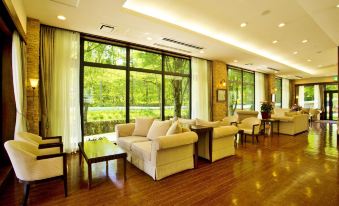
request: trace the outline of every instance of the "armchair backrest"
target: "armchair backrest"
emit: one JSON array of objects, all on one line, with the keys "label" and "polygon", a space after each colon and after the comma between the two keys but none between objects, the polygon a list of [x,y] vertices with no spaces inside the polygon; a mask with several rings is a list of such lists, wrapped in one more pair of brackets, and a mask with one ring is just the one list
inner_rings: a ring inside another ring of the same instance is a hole
[{"label": "armchair backrest", "polygon": [[38,148],[33,145],[26,142],[13,140],[12,140],[5,142],[4,146],[8,154],[14,169],[15,173],[18,178],[22,180],[26,180],[29,179],[30,175],[30,170],[36,159],[39,153]]},{"label": "armchair backrest", "polygon": [[237,115],[238,117],[238,121],[241,122],[245,119],[250,117],[254,117],[257,118],[259,113],[258,111],[254,111],[240,110],[236,110]]},{"label": "armchair backrest", "polygon": [[35,145],[38,145],[42,143],[42,137],[39,136],[35,134],[27,132],[19,132],[15,134],[14,139],[16,140],[28,142]]},{"label": "armchair backrest", "polygon": [[241,124],[250,129],[253,129],[253,125],[259,125],[255,127],[254,128],[254,134],[258,134],[260,129],[261,120],[257,118],[253,117],[251,117],[244,119],[241,123]]}]

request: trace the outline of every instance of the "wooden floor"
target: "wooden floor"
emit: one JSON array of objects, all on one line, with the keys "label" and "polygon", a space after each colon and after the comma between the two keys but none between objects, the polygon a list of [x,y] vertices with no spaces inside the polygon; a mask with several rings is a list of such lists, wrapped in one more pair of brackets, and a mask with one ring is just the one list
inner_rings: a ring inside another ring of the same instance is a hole
[{"label": "wooden floor", "polygon": [[[211,164],[199,159],[199,168],[186,171],[166,178],[160,181],[154,181],[147,175],[129,163],[127,167],[127,181],[123,182],[122,161],[110,161],[109,178],[105,177],[105,163],[93,164],[94,187],[90,190],[87,189],[87,163],[79,170],[78,155],[69,156],[68,168],[69,190],[69,197],[63,198],[63,184],[61,180],[32,186],[29,198],[29,205],[163,205],[304,205],[339,205],[339,181],[338,142],[336,134],[337,124],[326,124],[314,123],[308,133],[292,136],[283,135],[270,137],[260,137],[260,144],[247,143],[237,148],[235,156],[223,159]],[[6,188],[0,195],[0,205],[19,205],[23,192],[23,187],[13,177]]]}]

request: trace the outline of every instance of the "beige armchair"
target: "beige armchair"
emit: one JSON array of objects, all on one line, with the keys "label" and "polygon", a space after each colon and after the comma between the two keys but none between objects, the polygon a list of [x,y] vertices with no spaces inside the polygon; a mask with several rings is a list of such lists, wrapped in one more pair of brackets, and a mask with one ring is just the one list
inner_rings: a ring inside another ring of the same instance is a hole
[{"label": "beige armchair", "polygon": [[63,152],[62,136],[46,137],[42,137],[32,133],[26,132],[19,132],[15,134],[14,139],[19,141],[23,141],[29,143],[38,147],[38,149],[41,149],[45,151],[50,154],[56,153]]},{"label": "beige armchair", "polygon": [[24,190],[23,205],[27,204],[28,197],[31,183],[36,183],[57,178],[62,178],[64,182],[64,193],[67,198],[67,161],[65,153],[50,154],[46,154],[42,151],[38,149],[38,147],[23,141],[10,140],[10,141],[5,142],[4,146],[8,154],[14,169],[15,174],[19,181],[24,183]]},{"label": "beige armchair", "polygon": [[254,143],[254,135],[256,138],[257,142],[259,142],[258,138],[259,132],[260,134],[260,129],[261,121],[260,119],[253,117],[249,117],[251,118],[247,118],[241,121],[241,124],[238,124],[238,127],[239,129],[244,131],[245,139],[245,143],[247,135],[251,135],[252,137],[252,143]]},{"label": "beige armchair", "polygon": [[238,122],[243,122],[241,121],[247,118],[252,117],[253,117],[257,118],[259,113],[258,111],[254,111],[240,110],[236,110],[236,113],[238,117]]}]

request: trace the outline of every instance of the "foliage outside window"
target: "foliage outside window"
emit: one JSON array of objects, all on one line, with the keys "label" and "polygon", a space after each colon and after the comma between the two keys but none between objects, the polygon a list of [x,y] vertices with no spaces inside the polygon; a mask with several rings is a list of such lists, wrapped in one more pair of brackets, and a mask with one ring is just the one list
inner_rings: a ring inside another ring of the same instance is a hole
[{"label": "foliage outside window", "polygon": [[338,90],[338,85],[336,84],[330,84],[326,85],[326,91]]},{"label": "foliage outside window", "polygon": [[168,119],[174,116],[190,118],[190,60],[178,57],[174,57],[153,52],[144,51],[127,47],[107,44],[84,40],[82,45],[83,47],[82,71],[83,85],[83,109],[82,116],[85,136],[114,132],[115,125],[119,123],[132,122],[138,117],[151,117],[159,119]]},{"label": "foliage outside window", "polygon": [[254,110],[254,96],[255,88],[254,86],[255,82],[255,78],[254,73],[250,72],[248,72],[229,66],[228,69],[228,107],[229,115],[234,115],[235,110],[238,109],[250,110]]},{"label": "foliage outside window", "polygon": [[304,108],[313,108],[314,106],[314,85],[309,85],[311,86],[304,86]]},{"label": "foliage outside window", "polygon": [[275,107],[280,107],[281,109],[282,105],[282,79],[280,78],[276,78],[275,81]]}]

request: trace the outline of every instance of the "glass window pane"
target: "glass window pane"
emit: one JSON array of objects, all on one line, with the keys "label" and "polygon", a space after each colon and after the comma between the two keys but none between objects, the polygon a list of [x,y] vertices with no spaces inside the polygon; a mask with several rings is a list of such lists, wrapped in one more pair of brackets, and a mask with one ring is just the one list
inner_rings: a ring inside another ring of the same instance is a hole
[{"label": "glass window pane", "polygon": [[332,84],[330,85],[326,85],[326,90],[338,90],[338,85],[336,84]]},{"label": "glass window pane", "polygon": [[276,88],[275,95],[275,105],[276,107],[280,107],[281,109],[282,105],[282,79],[275,79],[275,90]]},{"label": "glass window pane", "polygon": [[131,49],[133,50],[130,50],[130,66],[136,68],[140,68],[152,70],[156,70],[161,71],[162,64],[161,55],[159,54],[152,53],[143,51],[135,50]]},{"label": "glass window pane", "polygon": [[228,114],[230,115],[234,115],[234,111],[237,109],[242,109],[242,74],[241,70],[233,69],[228,69],[228,108]]},{"label": "glass window pane", "polygon": [[181,58],[166,56],[165,57],[165,72],[181,74],[189,74],[190,72],[190,67],[189,60]]},{"label": "glass window pane", "polygon": [[246,110],[254,110],[254,92],[255,94],[254,84],[255,78],[254,73],[247,72],[243,72],[243,109]]},{"label": "glass window pane", "polygon": [[114,131],[115,125],[120,123],[124,123],[126,118],[126,108],[125,110],[126,102],[126,72],[123,70],[119,70],[100,68],[85,66],[84,71],[83,106],[84,136],[115,132]]},{"label": "glass window pane", "polygon": [[304,86],[304,108],[314,108],[314,85],[310,85],[312,86]]},{"label": "glass window pane", "polygon": [[126,66],[126,48],[100,43],[88,41],[84,41],[84,60],[85,62],[89,62],[107,64],[122,66]]},{"label": "glass window pane", "polygon": [[130,122],[134,122],[136,117],[153,117],[161,120],[161,100],[162,96],[161,83],[161,75],[157,74],[137,72],[130,72]]},{"label": "glass window pane", "polygon": [[189,104],[190,98],[190,83],[189,78],[185,77],[175,76],[166,75],[165,78],[165,119],[169,119],[175,116],[185,118],[189,118],[190,116]]}]

